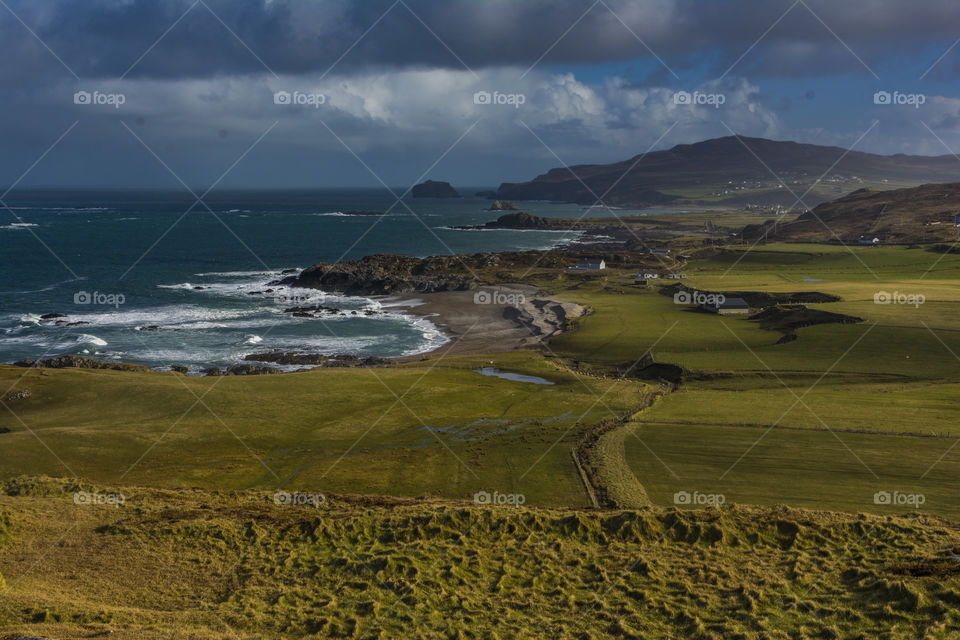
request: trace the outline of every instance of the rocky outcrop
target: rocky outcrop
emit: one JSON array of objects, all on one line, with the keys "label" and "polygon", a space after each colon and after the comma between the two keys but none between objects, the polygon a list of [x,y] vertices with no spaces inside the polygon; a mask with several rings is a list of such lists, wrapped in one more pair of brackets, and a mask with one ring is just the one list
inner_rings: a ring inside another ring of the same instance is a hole
[{"label": "rocky outcrop", "polygon": [[276,374],[282,373],[280,370],[273,367],[261,366],[242,364],[228,366],[224,375],[230,376],[249,375]]},{"label": "rocky outcrop", "polygon": [[487,210],[490,211],[518,211],[520,210],[519,206],[515,203],[511,201],[507,200],[495,200],[492,204]]},{"label": "rocky outcrop", "polygon": [[462,196],[447,182],[428,180],[425,182],[414,186],[412,190],[412,194],[414,198],[458,198]]},{"label": "rocky outcrop", "polygon": [[542,341],[550,338],[566,330],[568,321],[579,318],[586,314],[586,309],[580,305],[574,303],[557,301],[549,298],[535,298],[513,306],[509,306],[504,309],[504,317],[514,321],[529,330],[531,335]]},{"label": "rocky outcrop", "polygon": [[363,358],[353,355],[338,355],[330,356],[319,354],[309,354],[289,352],[270,352],[246,355],[244,359],[248,361],[263,362],[285,365],[309,365],[325,367],[343,367],[383,365],[390,363],[386,359],[374,357],[367,357]]},{"label": "rocky outcrop", "polygon": [[569,228],[570,221],[562,219],[552,219],[538,216],[534,216],[523,212],[502,215],[495,221],[489,222],[484,225],[484,228],[497,229],[542,229],[549,230]]},{"label": "rocky outcrop", "polygon": [[277,284],[339,292],[351,295],[381,295],[401,293],[425,293],[441,291],[456,291],[474,289],[478,284],[471,271],[499,263],[498,255],[491,253],[466,256],[436,256],[425,258],[383,254],[367,256],[359,260],[335,263],[319,263],[304,270],[298,275],[279,280]]},{"label": "rocky outcrop", "polygon": [[2,400],[6,402],[12,401],[16,401],[28,399],[33,394],[27,389],[19,389],[21,390],[7,392],[2,396]]},{"label": "rocky outcrop", "polygon": [[67,355],[43,360],[23,360],[15,362],[15,366],[35,368],[52,368],[56,369],[69,368],[104,369],[126,371],[151,372],[150,368],[144,365],[102,361],[78,356]]},{"label": "rocky outcrop", "polygon": [[457,229],[474,230],[501,229],[532,230],[575,230],[579,225],[579,221],[569,219],[549,218],[534,216],[524,212],[504,214],[496,220],[488,222],[482,225],[474,225],[453,227]]}]

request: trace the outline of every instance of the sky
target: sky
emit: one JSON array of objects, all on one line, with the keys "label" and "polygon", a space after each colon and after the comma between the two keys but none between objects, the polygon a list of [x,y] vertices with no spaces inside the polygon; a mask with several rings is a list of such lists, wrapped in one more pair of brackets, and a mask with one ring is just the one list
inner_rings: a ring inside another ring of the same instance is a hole
[{"label": "sky", "polygon": [[623,160],[653,150],[734,134],[830,145],[883,154],[945,155],[960,151],[960,1],[937,0],[379,0],[1,0],[0,5],[0,150],[0,186],[227,188],[406,187],[428,178],[479,187],[527,180],[554,167]]}]

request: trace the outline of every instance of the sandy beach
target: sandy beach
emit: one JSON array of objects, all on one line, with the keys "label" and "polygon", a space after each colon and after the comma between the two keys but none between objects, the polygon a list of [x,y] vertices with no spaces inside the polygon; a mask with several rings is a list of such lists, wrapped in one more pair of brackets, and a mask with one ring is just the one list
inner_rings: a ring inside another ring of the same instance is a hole
[{"label": "sandy beach", "polygon": [[588,311],[579,304],[559,301],[543,293],[536,287],[525,285],[484,286],[476,290],[406,295],[389,298],[391,304],[411,314],[427,318],[450,338],[449,342],[430,352],[396,359],[402,361],[417,360],[438,355],[462,355],[538,348],[544,341],[562,332],[567,321],[585,315]]}]

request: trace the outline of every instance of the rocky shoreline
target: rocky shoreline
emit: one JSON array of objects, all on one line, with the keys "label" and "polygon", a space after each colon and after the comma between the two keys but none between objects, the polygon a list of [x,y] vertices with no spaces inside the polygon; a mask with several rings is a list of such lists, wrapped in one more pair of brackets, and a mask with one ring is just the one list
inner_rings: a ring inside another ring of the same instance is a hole
[{"label": "rocky shoreline", "polygon": [[[436,353],[480,353],[542,347],[544,341],[568,329],[570,323],[588,312],[581,306],[552,299],[534,287],[516,284],[489,285],[509,274],[539,268],[564,270],[586,257],[603,257],[609,264],[635,267],[631,254],[615,253],[612,247],[597,247],[588,251],[570,248],[550,251],[489,252],[420,258],[402,255],[376,254],[355,260],[332,263],[319,262],[299,272],[287,268],[263,290],[249,295],[270,293],[280,286],[317,290],[354,296],[394,299],[391,306],[430,321],[451,338],[445,345],[426,353],[388,359],[350,355],[323,354],[293,351],[268,351],[246,354],[243,362],[200,369],[198,374],[211,376],[271,374],[323,367],[384,366],[393,362],[432,357]],[[108,369],[134,371],[154,371],[146,366],[70,355],[53,358],[15,362],[23,367]],[[519,212],[504,215],[484,228],[542,228],[569,227],[570,220],[551,220]],[[376,315],[371,309],[348,311],[320,304],[304,304],[283,308],[285,316],[319,319],[349,315]],[[40,316],[40,322],[73,326],[67,314],[51,313]],[[190,375],[198,371],[174,363],[168,370]],[[160,330],[160,325],[142,325],[136,330]]]}]

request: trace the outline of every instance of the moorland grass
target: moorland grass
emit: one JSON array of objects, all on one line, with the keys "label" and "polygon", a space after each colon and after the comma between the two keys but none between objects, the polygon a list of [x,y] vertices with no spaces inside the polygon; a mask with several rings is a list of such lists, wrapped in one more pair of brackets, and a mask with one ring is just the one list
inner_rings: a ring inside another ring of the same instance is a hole
[{"label": "moorland grass", "polygon": [[[102,486],[40,478],[21,478],[3,485],[0,498],[4,534],[0,541],[0,571],[7,579],[0,596],[0,635],[15,636],[146,638],[185,637],[378,638],[382,637],[463,638],[623,637],[668,638],[950,638],[960,621],[960,567],[954,559],[960,536],[953,525],[932,517],[866,516],[783,508],[736,507],[685,511],[657,508],[599,513],[514,507],[480,508],[441,502],[385,501],[330,495],[321,509],[274,504],[270,492],[214,492]],[[124,507],[75,505],[71,495],[78,490],[124,494]]]}]

